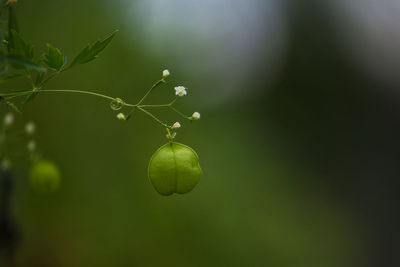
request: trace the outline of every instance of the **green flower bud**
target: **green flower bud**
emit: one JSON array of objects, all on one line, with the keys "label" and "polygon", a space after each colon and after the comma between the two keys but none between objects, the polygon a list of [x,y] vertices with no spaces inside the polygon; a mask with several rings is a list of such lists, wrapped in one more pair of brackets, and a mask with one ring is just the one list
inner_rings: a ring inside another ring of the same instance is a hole
[{"label": "green flower bud", "polygon": [[125,121],[126,119],[125,115],[122,113],[118,113],[116,117],[118,117],[116,118],[122,121]]},{"label": "green flower bud", "polygon": [[149,163],[148,174],[151,181],[156,191],[165,196],[175,193],[182,194],[189,192],[195,187],[201,177],[202,171],[199,164],[199,159],[195,151],[186,145],[174,142],[170,142],[159,148],[153,155]]},{"label": "green flower bud", "polygon": [[199,120],[200,118],[200,113],[198,112],[194,112],[192,115],[192,119],[195,120]]},{"label": "green flower bud", "polygon": [[54,192],[59,188],[61,177],[58,168],[51,162],[44,160],[39,160],[34,162],[30,170],[29,176],[31,185],[35,191],[43,193]]}]

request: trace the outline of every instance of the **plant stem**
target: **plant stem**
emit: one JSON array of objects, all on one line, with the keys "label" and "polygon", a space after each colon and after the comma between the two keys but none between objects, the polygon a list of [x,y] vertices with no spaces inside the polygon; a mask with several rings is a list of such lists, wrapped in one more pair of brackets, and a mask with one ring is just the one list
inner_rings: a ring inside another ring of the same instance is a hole
[{"label": "plant stem", "polygon": [[86,94],[95,96],[107,99],[113,101],[117,99],[106,95],[101,94],[89,91],[77,90],[58,89],[43,89],[39,91],[42,92],[58,92],[75,93]]},{"label": "plant stem", "polygon": [[[19,92],[11,93],[0,94],[0,96],[4,97],[8,99],[16,97],[23,96],[31,94],[35,92],[58,92],[73,93],[86,94],[95,96],[107,99],[112,101],[116,101],[118,99],[106,95],[93,92],[89,91],[77,90],[57,89],[43,89],[38,91],[32,90],[23,91]],[[137,105],[126,103],[124,103],[124,106],[133,107]]]},{"label": "plant stem", "polygon": [[182,117],[186,119],[189,119],[190,121],[191,117],[185,115],[171,105],[168,107]]},{"label": "plant stem", "polygon": [[51,74],[41,82],[38,86],[38,88],[40,88],[49,81],[56,76],[60,74],[61,71],[56,71],[58,72],[55,72]]},{"label": "plant stem", "polygon": [[177,96],[173,99],[174,100],[170,102],[169,105],[171,106],[177,101],[179,97]]},{"label": "plant stem", "polygon": [[[152,87],[140,101],[136,104],[123,103],[123,106],[129,107],[133,108],[128,115],[128,118],[136,108],[138,109],[156,121],[156,122],[169,129],[172,129],[172,127],[163,122],[154,115],[148,111],[143,108],[165,108],[165,107],[169,108],[185,119],[191,119],[190,117],[186,116],[177,109],[172,106],[177,101],[178,97],[176,97],[173,101],[168,104],[148,105],[140,105],[153,89],[157,87],[161,83],[165,81],[161,80],[152,86]],[[85,94],[95,96],[109,100],[113,101],[117,101],[119,99],[106,95],[89,91],[79,90],[57,89],[44,89],[37,91],[34,88],[33,90],[29,90],[11,93],[6,93],[0,94],[0,96],[7,100],[13,98],[28,95],[33,93],[42,92],[59,92],[70,93]]]},{"label": "plant stem", "polygon": [[151,92],[153,90],[160,84],[164,82],[166,82],[162,79],[158,81],[149,89],[149,90],[143,97],[136,105],[137,106],[139,106],[148,96]]},{"label": "plant stem", "polygon": [[150,117],[163,126],[169,129],[172,129],[172,127],[164,123],[151,113],[144,109],[138,106],[137,105],[137,109],[141,110],[143,112]]},{"label": "plant stem", "polygon": [[171,105],[169,104],[157,104],[155,105],[138,105],[138,107],[145,108],[155,108],[164,107],[168,107]]}]

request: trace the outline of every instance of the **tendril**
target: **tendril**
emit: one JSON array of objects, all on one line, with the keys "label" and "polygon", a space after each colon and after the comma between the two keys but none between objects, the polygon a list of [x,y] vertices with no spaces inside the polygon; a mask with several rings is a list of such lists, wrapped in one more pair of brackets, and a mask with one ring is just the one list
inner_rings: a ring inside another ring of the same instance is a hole
[{"label": "tendril", "polygon": [[127,104],[123,101],[123,100],[119,98],[115,98],[115,100],[111,101],[110,104],[111,109],[116,110],[116,111],[119,110]]}]

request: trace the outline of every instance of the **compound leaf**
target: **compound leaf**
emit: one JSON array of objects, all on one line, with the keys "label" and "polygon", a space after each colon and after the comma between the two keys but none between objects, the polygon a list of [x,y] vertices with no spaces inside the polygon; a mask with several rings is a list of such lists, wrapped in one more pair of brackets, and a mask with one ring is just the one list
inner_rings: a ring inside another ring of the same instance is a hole
[{"label": "compound leaf", "polygon": [[106,47],[111,41],[117,32],[117,30],[111,34],[103,40],[99,40],[92,44],[87,45],[73,60],[69,67],[76,66],[74,65],[80,64],[84,64],[89,62],[95,59],[101,51],[103,51]]}]

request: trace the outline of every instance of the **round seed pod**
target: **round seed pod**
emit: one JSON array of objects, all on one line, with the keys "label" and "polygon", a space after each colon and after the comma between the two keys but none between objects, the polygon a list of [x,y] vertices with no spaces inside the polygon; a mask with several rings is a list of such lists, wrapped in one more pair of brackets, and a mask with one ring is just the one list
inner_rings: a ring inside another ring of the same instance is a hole
[{"label": "round seed pod", "polygon": [[149,163],[148,174],[152,184],[158,193],[167,196],[174,193],[183,194],[192,190],[196,185],[201,177],[202,171],[199,164],[199,159],[195,151],[186,145],[174,142],[169,142],[158,149],[153,155]]},{"label": "round seed pod", "polygon": [[58,169],[52,162],[44,160],[35,161],[31,167],[29,175],[31,185],[35,191],[42,193],[47,193],[56,191],[60,185],[61,177]]}]

